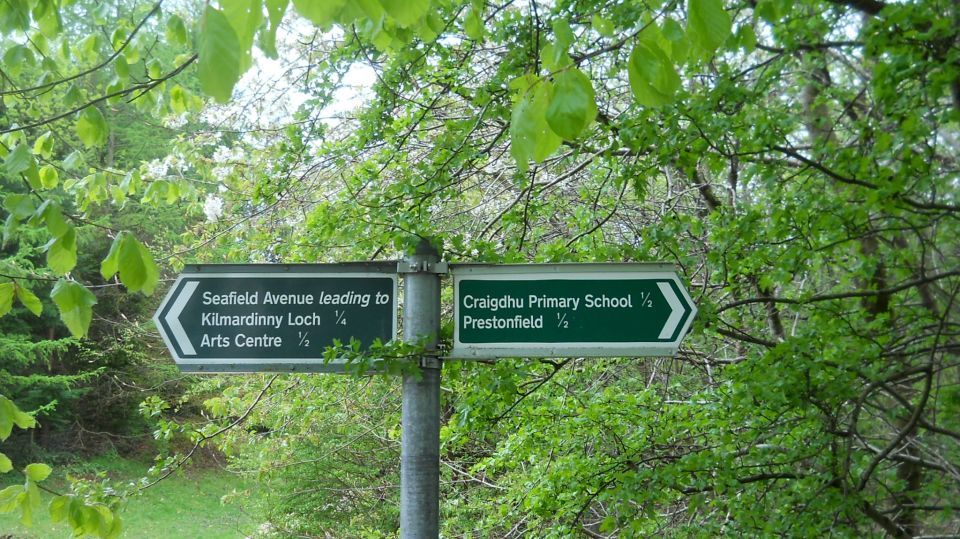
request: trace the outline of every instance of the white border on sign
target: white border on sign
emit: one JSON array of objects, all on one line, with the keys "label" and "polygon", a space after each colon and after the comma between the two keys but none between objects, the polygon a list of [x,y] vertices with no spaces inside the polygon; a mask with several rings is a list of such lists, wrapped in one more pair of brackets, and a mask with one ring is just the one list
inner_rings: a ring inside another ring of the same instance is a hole
[{"label": "white border on sign", "polygon": [[[655,356],[674,355],[697,313],[697,308],[679,277],[676,271],[664,271],[670,266],[662,264],[630,264],[618,265],[585,264],[579,267],[575,264],[532,264],[499,266],[486,265],[478,266],[451,266],[454,288],[454,349],[445,357],[452,359],[493,359],[507,357],[566,357]],[[691,308],[691,312],[673,341],[598,342],[522,342],[464,343],[460,341],[460,289],[460,283],[463,279],[494,281],[504,280],[519,281],[564,280],[669,280],[674,282],[685,300]]]},{"label": "white border on sign", "polygon": [[272,272],[268,273],[256,272],[232,272],[226,273],[207,272],[203,273],[184,273],[179,275],[172,285],[152,318],[167,348],[178,365],[256,364],[324,364],[323,358],[210,358],[206,359],[184,358],[178,353],[160,322],[160,313],[164,311],[171,300],[180,283],[185,279],[234,278],[268,278],[272,279],[309,278],[384,278],[391,279],[393,284],[392,319],[392,340],[396,339],[398,330],[398,277],[397,273],[359,272],[318,272],[312,273],[290,272]]}]

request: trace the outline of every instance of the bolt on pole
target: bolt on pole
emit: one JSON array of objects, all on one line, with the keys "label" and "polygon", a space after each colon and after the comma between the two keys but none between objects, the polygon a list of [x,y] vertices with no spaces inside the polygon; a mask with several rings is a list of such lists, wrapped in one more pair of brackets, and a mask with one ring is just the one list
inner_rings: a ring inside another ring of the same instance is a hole
[{"label": "bolt on pole", "polygon": [[427,239],[421,239],[414,253],[406,258],[409,269],[404,275],[404,307],[403,311],[404,341],[418,342],[426,338],[427,346],[419,361],[418,372],[404,374],[402,392],[400,539],[436,539],[439,535],[439,452],[441,363],[437,355],[437,344],[440,326],[440,276],[436,270],[440,260],[438,252]]}]

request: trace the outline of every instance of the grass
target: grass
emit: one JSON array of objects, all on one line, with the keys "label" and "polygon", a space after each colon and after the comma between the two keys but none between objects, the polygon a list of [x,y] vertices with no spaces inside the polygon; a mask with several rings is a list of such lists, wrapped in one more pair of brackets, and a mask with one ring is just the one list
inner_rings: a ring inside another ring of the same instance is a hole
[{"label": "grass", "polygon": [[[187,537],[210,539],[239,539],[247,536],[258,524],[235,504],[222,504],[220,498],[235,491],[242,491],[250,487],[246,481],[218,468],[191,469],[172,476],[147,490],[142,495],[130,498],[120,513],[124,531],[121,537],[143,539],[181,539]],[[43,509],[36,514],[32,528],[21,526],[18,513],[0,515],[0,538],[12,533],[12,539],[68,539],[72,531],[63,523],[53,524],[46,509],[51,496],[44,493]],[[102,471],[108,473],[111,479],[123,481],[134,480],[144,476],[150,465],[113,456],[100,458],[70,469],[71,473],[87,476]],[[63,470],[56,470],[57,477],[52,476],[48,481],[55,485],[63,476]]]}]

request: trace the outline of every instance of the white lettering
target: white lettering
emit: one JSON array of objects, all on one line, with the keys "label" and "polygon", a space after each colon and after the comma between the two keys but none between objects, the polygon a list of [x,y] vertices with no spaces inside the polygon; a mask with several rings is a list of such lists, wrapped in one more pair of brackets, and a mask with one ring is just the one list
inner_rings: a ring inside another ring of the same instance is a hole
[{"label": "white lettering", "polygon": [[254,305],[258,304],[259,296],[259,292],[238,292],[234,290],[223,294],[215,294],[209,291],[202,292],[202,301],[203,305]]},{"label": "white lettering", "polygon": [[264,297],[264,304],[295,305],[310,305],[314,303],[314,298],[313,294],[273,294],[267,290]]},{"label": "white lettering", "polygon": [[278,347],[282,347],[282,338],[278,336],[271,336],[265,334],[261,336],[247,336],[241,333],[234,338],[234,342],[235,346],[243,348],[254,348],[261,347],[265,348]]},{"label": "white lettering", "polygon": [[321,326],[321,317],[315,312],[312,313],[304,315],[295,315],[292,313],[287,313],[287,326]]},{"label": "white lettering", "polygon": [[610,297],[605,295],[605,294],[598,297],[591,294],[587,294],[584,299],[585,307],[590,308],[632,308],[632,295],[629,294],[623,297]]}]

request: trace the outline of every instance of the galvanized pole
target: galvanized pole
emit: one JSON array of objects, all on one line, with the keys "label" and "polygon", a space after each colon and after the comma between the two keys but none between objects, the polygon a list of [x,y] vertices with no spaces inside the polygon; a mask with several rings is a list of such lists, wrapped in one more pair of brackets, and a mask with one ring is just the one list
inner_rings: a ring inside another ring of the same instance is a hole
[{"label": "galvanized pole", "polygon": [[404,278],[404,339],[408,342],[418,342],[425,338],[428,346],[419,361],[418,372],[405,374],[403,378],[402,401],[400,539],[436,539],[439,535],[439,448],[441,363],[437,356],[436,347],[440,326],[440,278],[438,270],[439,254],[429,241],[422,238],[413,255],[407,257]]}]

